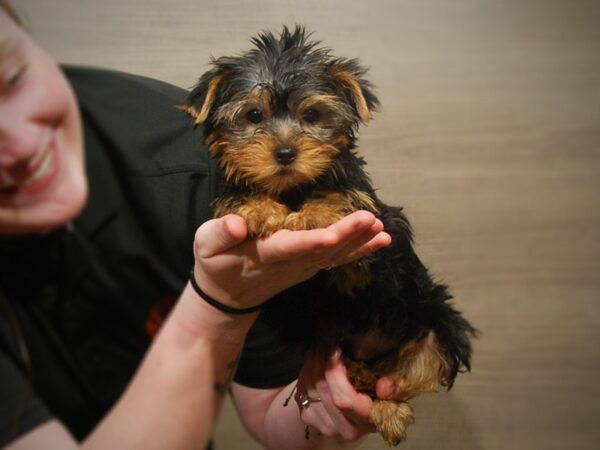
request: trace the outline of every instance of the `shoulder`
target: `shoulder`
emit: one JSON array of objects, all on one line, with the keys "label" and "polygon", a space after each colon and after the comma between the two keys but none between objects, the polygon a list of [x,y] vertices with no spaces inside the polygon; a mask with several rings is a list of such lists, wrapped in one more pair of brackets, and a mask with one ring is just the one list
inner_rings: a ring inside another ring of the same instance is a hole
[{"label": "shoulder", "polygon": [[[220,182],[220,173],[216,161],[210,158],[203,142],[203,129],[193,125],[189,116],[176,107],[185,101],[188,91],[163,82],[145,77],[108,70],[76,67],[63,67],[64,71],[76,94],[82,116],[86,154],[86,167],[89,183],[89,198],[87,206],[77,223],[86,234],[95,234],[98,227],[111,217],[114,227],[106,227],[107,232],[113,228],[121,233],[122,238],[111,236],[116,243],[131,242],[133,234],[139,240],[146,239],[160,256],[175,266],[189,264],[193,235],[198,225],[212,216],[210,205]],[[139,230],[145,230],[147,236],[140,234]]]},{"label": "shoulder", "polygon": [[[154,176],[158,173],[187,170],[206,173],[208,169],[208,155],[202,144],[202,128],[193,126],[189,117],[176,107],[186,100],[187,91],[167,83],[147,77],[109,70],[93,68],[66,66],[63,69],[75,92],[81,111],[87,140],[89,133],[99,134],[102,141],[111,143],[103,149],[112,153],[111,157],[120,159],[120,166],[129,173],[140,175],[148,174]],[[86,142],[86,147],[91,147],[90,143]]]},{"label": "shoulder", "polygon": [[175,102],[183,102],[187,94],[186,90],[164,82],[147,77],[114,70],[64,65],[62,69],[72,85],[78,97],[91,98],[103,98],[117,94],[128,99],[137,97],[170,103]]}]

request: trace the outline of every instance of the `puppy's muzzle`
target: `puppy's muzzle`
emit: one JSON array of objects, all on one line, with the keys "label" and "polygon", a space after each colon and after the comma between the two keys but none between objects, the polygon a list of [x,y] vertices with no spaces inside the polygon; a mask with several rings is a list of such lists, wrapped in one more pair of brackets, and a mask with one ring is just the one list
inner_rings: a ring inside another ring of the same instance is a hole
[{"label": "puppy's muzzle", "polygon": [[284,147],[285,148],[280,148],[276,150],[274,155],[277,162],[282,165],[286,166],[289,165],[296,159],[297,155],[296,151],[292,148]]}]

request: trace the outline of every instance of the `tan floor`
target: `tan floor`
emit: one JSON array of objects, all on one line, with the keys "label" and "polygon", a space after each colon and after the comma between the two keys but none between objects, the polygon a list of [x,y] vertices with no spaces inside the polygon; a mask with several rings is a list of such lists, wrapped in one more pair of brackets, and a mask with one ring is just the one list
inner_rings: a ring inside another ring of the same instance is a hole
[{"label": "tan floor", "polygon": [[[372,125],[361,132],[362,149],[383,199],[404,205],[415,227],[419,252],[438,277],[453,286],[457,304],[484,333],[476,345],[473,373],[459,378],[454,391],[417,401],[417,422],[404,449],[566,450],[597,449],[600,441],[600,192],[600,2],[593,0],[449,0],[331,1],[234,1],[149,0],[88,2],[20,0],[33,32],[60,60],[114,67],[168,80],[189,88],[205,68],[208,57],[247,49],[247,38],[263,28],[277,28],[282,24],[304,23],[339,54],[360,58],[369,66],[384,108]],[[227,409],[216,435],[221,449],[253,449]],[[374,436],[362,448],[386,448]]]}]

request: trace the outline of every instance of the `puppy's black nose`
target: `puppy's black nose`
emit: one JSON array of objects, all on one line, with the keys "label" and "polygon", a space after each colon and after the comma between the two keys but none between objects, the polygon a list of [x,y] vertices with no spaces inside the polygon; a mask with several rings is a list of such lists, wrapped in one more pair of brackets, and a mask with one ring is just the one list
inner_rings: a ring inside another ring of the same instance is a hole
[{"label": "puppy's black nose", "polygon": [[296,158],[296,153],[294,149],[288,148],[281,148],[275,151],[275,158],[280,164],[284,165],[288,165],[292,163]]}]

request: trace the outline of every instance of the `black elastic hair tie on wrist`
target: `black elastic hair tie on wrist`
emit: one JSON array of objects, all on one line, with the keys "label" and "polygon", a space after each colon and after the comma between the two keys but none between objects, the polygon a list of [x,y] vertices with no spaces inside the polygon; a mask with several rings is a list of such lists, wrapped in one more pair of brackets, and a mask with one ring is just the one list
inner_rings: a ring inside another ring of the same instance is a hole
[{"label": "black elastic hair tie on wrist", "polygon": [[190,274],[190,282],[193,288],[200,298],[218,310],[230,314],[239,315],[252,313],[257,311],[261,309],[266,302],[247,308],[235,308],[225,305],[212,297],[203,291],[198,284],[195,278],[193,268]]}]

